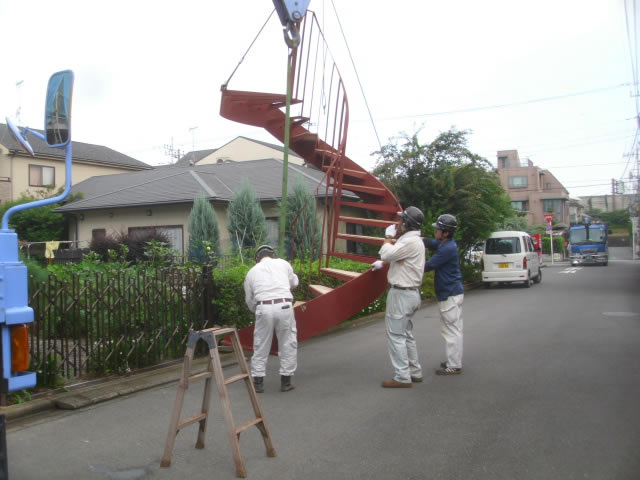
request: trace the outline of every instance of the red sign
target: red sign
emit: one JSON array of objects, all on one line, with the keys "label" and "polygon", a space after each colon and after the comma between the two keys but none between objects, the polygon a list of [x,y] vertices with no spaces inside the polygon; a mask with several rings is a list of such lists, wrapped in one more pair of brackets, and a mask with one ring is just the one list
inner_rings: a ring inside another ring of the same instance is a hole
[{"label": "red sign", "polygon": [[554,214],[552,213],[544,213],[544,217],[546,222],[549,223],[551,223],[553,218],[554,218]]}]

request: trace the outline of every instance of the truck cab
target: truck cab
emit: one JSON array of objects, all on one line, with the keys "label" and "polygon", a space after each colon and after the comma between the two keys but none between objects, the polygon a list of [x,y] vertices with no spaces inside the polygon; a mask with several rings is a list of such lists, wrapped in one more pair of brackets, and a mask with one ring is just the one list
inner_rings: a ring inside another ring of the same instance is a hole
[{"label": "truck cab", "polygon": [[585,222],[584,224],[574,225],[570,227],[569,234],[570,259],[572,265],[595,264],[604,266],[608,265],[608,236],[609,230],[607,224]]}]

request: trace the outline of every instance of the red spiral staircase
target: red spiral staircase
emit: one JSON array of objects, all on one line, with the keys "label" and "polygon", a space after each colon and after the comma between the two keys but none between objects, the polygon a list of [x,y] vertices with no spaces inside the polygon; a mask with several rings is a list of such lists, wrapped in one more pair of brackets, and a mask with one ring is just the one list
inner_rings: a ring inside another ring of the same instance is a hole
[{"label": "red spiral staircase", "polygon": [[[349,111],[347,97],[342,79],[332,58],[314,12],[309,11],[300,23],[301,43],[293,53],[292,93],[290,123],[290,149],[310,164],[325,173],[324,181],[326,198],[323,223],[323,249],[327,260],[318,274],[323,273],[344,281],[339,287],[333,289],[319,284],[311,285],[306,302],[296,302],[295,311],[299,342],[323,332],[358,313],[384,293],[387,286],[386,269],[357,273],[329,268],[329,257],[338,257],[370,264],[378,258],[338,250],[336,242],[341,240],[378,245],[383,243],[382,237],[347,234],[346,223],[382,228],[398,220],[397,213],[402,208],[393,193],[375,177],[346,156]],[[237,122],[264,128],[284,144],[286,117],[285,113],[286,95],[280,94],[230,90],[225,83],[222,87],[221,116]],[[253,326],[238,331],[244,348],[252,349]],[[360,213],[354,216],[341,215],[342,206]],[[343,192],[356,194],[361,201],[352,201],[353,195],[343,197]]]}]

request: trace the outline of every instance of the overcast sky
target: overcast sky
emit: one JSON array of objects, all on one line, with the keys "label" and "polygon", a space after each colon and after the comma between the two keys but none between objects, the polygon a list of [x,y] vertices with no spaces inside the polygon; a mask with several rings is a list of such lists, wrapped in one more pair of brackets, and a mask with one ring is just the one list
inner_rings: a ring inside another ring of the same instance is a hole
[{"label": "overcast sky", "polygon": [[[636,173],[635,159],[630,157],[638,124],[632,59],[636,62],[638,0],[627,0],[631,40],[626,35],[625,0],[541,0],[533,3],[516,0],[415,0],[311,0],[309,7],[317,13],[346,84],[351,116],[347,155],[369,170],[376,160],[370,154],[380,148],[336,19],[335,6],[382,144],[404,132],[411,134],[420,130],[420,138],[425,144],[450,127],[472,131],[469,148],[496,164],[496,150],[517,149],[521,158],[529,158],[538,166],[549,169],[574,196],[611,193],[611,178],[628,180],[630,172]],[[219,147],[239,135],[277,143],[267,132],[219,117],[220,85],[225,82],[273,9],[271,0],[133,1],[0,0],[0,15],[4,43],[2,72],[0,76],[0,123],[7,116],[33,128],[43,128],[44,98],[48,77],[55,71],[72,68],[76,75],[73,103],[73,140],[103,145],[153,165],[170,163],[164,145],[186,152]],[[232,80],[228,88],[284,93],[287,49],[275,14]]]}]

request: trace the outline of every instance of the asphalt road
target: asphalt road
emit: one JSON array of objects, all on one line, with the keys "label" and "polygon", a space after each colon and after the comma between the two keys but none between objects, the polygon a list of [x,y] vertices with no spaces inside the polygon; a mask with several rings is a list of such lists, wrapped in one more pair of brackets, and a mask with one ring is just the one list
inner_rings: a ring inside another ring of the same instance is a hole
[{"label": "asphalt road", "polygon": [[[417,313],[415,331],[426,380],[410,389],[380,389],[380,381],[392,375],[381,321],[306,342],[299,348],[299,367],[294,392],[278,392],[277,358],[270,358],[265,393],[260,396],[278,456],[269,458],[256,428],[242,433],[241,446],[250,479],[639,479],[640,470],[640,264],[614,254],[608,267],[571,267],[566,264],[546,265],[542,284],[526,289],[519,286],[471,290],[465,297],[465,351],[463,375],[439,378],[432,373],[444,356],[436,308],[431,304]],[[159,467],[176,390],[175,384],[28,424],[7,434],[10,479],[233,479],[235,471],[217,395],[213,399],[205,449],[194,449],[197,426],[186,427],[178,436],[170,469]],[[240,383],[230,389],[237,424],[251,419],[249,404]],[[181,417],[197,414],[202,397],[202,385],[191,387]],[[225,371],[227,377],[237,372],[235,366]]]}]

